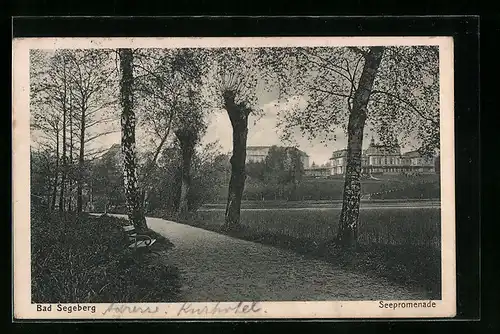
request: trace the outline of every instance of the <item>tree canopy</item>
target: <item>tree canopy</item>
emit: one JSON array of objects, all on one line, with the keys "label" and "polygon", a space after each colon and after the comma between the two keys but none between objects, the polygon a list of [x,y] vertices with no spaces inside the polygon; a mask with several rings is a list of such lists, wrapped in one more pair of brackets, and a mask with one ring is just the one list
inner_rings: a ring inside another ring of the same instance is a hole
[{"label": "tree canopy", "polygon": [[[300,97],[305,101],[305,105],[299,105],[280,114],[280,124],[284,131],[284,139],[288,138],[296,128],[311,139],[320,137],[324,142],[335,139],[332,133],[339,129],[347,130],[348,117],[351,110],[355,92],[359,85],[365,55],[368,49],[364,47],[347,47],[331,48],[323,47],[307,48],[263,48],[259,50],[261,66],[268,69],[262,72],[279,87],[280,99],[284,100]],[[389,145],[393,144],[398,140],[400,144],[416,143],[423,151],[434,153],[439,147],[439,52],[436,46],[384,46],[384,53],[369,100],[367,118],[367,127],[377,133],[383,143]]]}]

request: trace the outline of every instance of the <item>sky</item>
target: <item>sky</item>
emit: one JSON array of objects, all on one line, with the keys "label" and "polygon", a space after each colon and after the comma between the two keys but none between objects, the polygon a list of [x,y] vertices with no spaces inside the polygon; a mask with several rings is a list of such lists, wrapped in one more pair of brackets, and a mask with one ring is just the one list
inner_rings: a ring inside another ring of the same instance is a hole
[{"label": "sky", "polygon": [[[278,119],[277,115],[278,111],[282,110],[285,104],[272,101],[262,105],[264,113],[260,118],[250,116],[248,126],[249,128],[247,142],[247,146],[290,146],[290,142],[283,142],[280,138],[281,132],[276,123]],[[326,146],[318,140],[309,141],[308,138],[302,136],[296,131],[293,139],[299,148],[310,156],[310,163],[314,162],[318,165],[322,164],[328,161],[334,150],[345,148],[347,143],[341,131],[337,135],[337,141]],[[210,116],[209,125],[205,136],[202,142],[207,143],[218,141],[223,151],[228,153],[232,148],[232,138],[231,125],[227,114],[223,109],[215,112]]]},{"label": "sky", "polygon": [[[347,141],[341,129],[335,133],[337,138],[335,142],[328,143],[327,145],[321,143],[319,139],[310,141],[309,139],[301,135],[299,131],[294,131],[295,136],[293,137],[294,143],[285,142],[280,139],[280,130],[277,126],[278,116],[278,112],[286,110],[288,106],[288,102],[278,102],[274,94],[263,91],[259,96],[258,103],[264,112],[259,117],[251,116],[249,117],[247,146],[288,146],[295,145],[310,156],[309,160],[312,165],[313,160],[318,166],[328,161],[333,151],[347,147]],[[232,151],[232,130],[230,120],[225,110],[221,109],[214,109],[209,115],[207,120],[208,126],[207,130],[204,136],[201,140],[201,145],[212,143],[217,141],[223,154]],[[117,132],[100,138],[94,142],[92,146],[97,147],[109,147],[120,142],[120,134],[118,130]],[[144,130],[145,129],[137,128],[137,145],[139,149],[146,148],[148,144]],[[119,124],[116,122],[115,127],[119,130]],[[369,140],[365,140],[365,144],[368,145]]]},{"label": "sky", "polygon": [[[278,101],[276,93],[263,91],[258,94],[258,103],[263,111],[262,115],[258,117],[250,116],[248,125],[249,129],[247,142],[247,146],[287,146],[296,145],[301,150],[305,152],[309,155],[309,163],[319,165],[326,163],[331,156],[333,151],[346,148],[347,146],[347,139],[342,129],[335,131],[336,140],[322,144],[320,139],[310,139],[302,135],[298,130],[294,131],[293,144],[281,140],[280,135],[281,131],[277,126],[278,116],[278,112],[290,109],[290,102]],[[206,145],[217,141],[222,153],[229,153],[232,149],[232,130],[229,118],[225,110],[221,109],[215,109],[209,115],[207,120],[208,126],[207,130],[204,136],[201,140],[201,145]],[[94,147],[110,147],[114,144],[120,144],[119,122],[114,125],[117,131],[111,134],[97,139],[92,145]],[[148,137],[145,133],[143,128],[138,128],[136,132],[137,134],[137,145],[140,151],[148,146]],[[377,136],[365,129],[365,138],[363,142],[363,147],[367,148],[373,135],[377,141]],[[402,148],[402,153],[414,148],[409,147],[407,148]],[[298,96],[298,103],[303,102]]]}]

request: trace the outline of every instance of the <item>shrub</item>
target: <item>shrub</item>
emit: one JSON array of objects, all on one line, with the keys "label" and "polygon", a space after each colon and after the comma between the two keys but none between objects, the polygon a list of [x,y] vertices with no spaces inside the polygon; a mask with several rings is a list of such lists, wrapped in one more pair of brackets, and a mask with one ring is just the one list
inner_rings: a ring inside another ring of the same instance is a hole
[{"label": "shrub", "polygon": [[[110,217],[96,217],[66,213],[47,214],[33,212],[31,222],[32,274],[32,301],[39,303],[54,303],[63,302],[67,303],[132,302],[169,302],[177,300],[180,287],[180,277],[176,268],[154,260],[154,255],[138,252],[128,248],[130,242],[120,226],[119,219]],[[166,240],[162,244],[168,244]]]}]

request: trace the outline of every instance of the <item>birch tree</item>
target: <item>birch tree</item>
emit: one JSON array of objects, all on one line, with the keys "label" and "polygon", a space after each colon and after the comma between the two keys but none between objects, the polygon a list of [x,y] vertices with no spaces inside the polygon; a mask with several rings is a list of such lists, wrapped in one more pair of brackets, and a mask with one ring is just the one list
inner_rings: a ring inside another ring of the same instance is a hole
[{"label": "birch tree", "polygon": [[134,107],[133,88],[134,81],[133,66],[133,51],[130,49],[119,49],[119,55],[121,75],[120,86],[120,102],[122,110],[121,117],[121,127],[122,133],[121,144],[124,164],[124,182],[127,205],[128,217],[137,230],[146,230],[147,226],[143,211],[143,206],[138,189],[137,174],[136,146],[135,135],[136,119]]},{"label": "birch tree", "polygon": [[319,139],[323,142],[335,139],[334,132],[338,129],[343,129],[348,138],[347,155],[347,167],[345,178],[343,200],[336,243],[346,248],[356,247],[357,241],[361,185],[360,181],[362,145],[366,126],[378,134],[385,145],[393,145],[398,142],[417,142],[422,153],[433,154],[439,149],[439,53],[436,47],[429,46],[397,47],[374,47],[304,48],[292,48],[260,49],[260,57],[264,72],[278,84],[282,98],[300,97],[307,102],[305,107],[299,106],[280,115],[280,124],[284,131],[283,138],[288,139],[297,128],[305,135],[312,139]]}]

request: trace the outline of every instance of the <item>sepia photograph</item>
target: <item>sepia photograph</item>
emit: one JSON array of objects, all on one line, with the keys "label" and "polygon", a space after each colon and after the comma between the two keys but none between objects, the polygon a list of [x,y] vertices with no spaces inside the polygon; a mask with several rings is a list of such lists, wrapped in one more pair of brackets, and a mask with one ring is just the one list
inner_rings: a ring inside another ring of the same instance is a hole
[{"label": "sepia photograph", "polygon": [[13,41],[13,92],[14,316],[21,319],[199,318],[342,318],[447,317],[455,315],[455,235],[453,99],[453,40],[445,37],[334,37],[236,38],[26,38]]}]

